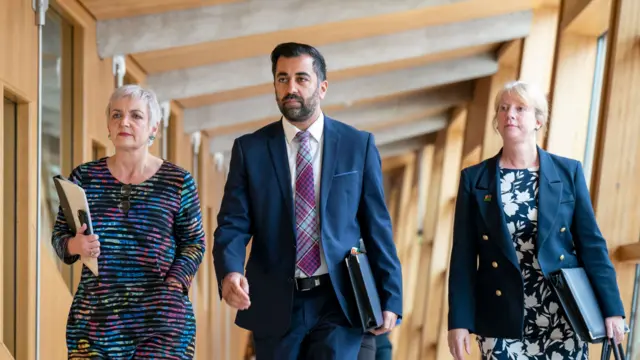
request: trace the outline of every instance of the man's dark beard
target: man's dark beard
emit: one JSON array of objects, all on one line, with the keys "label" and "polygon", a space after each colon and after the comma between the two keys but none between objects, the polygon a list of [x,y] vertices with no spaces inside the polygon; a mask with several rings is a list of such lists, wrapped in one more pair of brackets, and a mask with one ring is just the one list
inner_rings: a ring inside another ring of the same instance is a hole
[{"label": "man's dark beard", "polygon": [[[289,94],[285,96],[282,100],[277,102],[280,110],[286,119],[292,122],[303,122],[309,119],[313,114],[318,103],[318,97],[319,87],[308,99],[304,99],[298,95],[293,94]],[[300,104],[300,108],[289,108],[285,107],[284,101],[291,99],[298,101]]]}]

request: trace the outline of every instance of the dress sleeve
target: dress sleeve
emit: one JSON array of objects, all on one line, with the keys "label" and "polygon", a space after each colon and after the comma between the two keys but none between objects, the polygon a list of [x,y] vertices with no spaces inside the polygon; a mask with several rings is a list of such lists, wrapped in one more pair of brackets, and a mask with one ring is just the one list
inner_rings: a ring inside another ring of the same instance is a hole
[{"label": "dress sleeve", "polygon": [[[68,241],[76,235],[71,230],[66,220],[61,205],[59,207],[55,223],[53,229],[51,241],[57,255],[65,263],[70,265],[76,262],[81,257],[78,255],[71,255],[68,251]],[[73,170],[69,178],[70,181],[77,185],[82,186],[80,167]]]},{"label": "dress sleeve", "polygon": [[191,174],[187,173],[185,177],[181,192],[181,205],[176,219],[174,225],[174,232],[176,236],[177,248],[176,255],[173,263],[167,274],[167,277],[173,277],[179,280],[183,287],[183,292],[188,292],[193,278],[203,258],[205,250],[205,236],[203,228],[199,196],[195,182]]}]

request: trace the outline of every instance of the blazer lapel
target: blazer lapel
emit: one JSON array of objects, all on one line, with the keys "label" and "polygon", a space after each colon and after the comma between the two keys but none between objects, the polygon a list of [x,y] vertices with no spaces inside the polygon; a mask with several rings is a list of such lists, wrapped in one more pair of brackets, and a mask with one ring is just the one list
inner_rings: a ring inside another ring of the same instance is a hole
[{"label": "blazer lapel", "polygon": [[320,197],[320,208],[321,219],[323,218],[324,212],[331,186],[338,157],[338,148],[340,135],[336,130],[332,121],[329,117],[325,116],[325,122],[323,132],[323,152],[321,176]]},{"label": "blazer lapel", "polygon": [[489,229],[498,229],[497,233],[493,233],[493,236],[489,236],[488,241],[492,241],[498,246],[517,269],[520,269],[519,263],[511,236],[506,225],[501,198],[500,183],[498,180],[500,176],[498,162],[499,154],[489,160],[482,172],[481,176],[476,185],[475,193],[479,211]]},{"label": "blazer lapel", "polygon": [[559,211],[563,185],[558,175],[553,161],[547,152],[538,148],[540,168],[540,173],[538,195],[538,229],[537,250],[539,251],[547,239],[552,229],[554,229],[554,225],[557,213]]},{"label": "blazer lapel", "polygon": [[287,155],[284,131],[281,122],[276,125],[272,134],[268,141],[268,145],[270,156],[280,187],[281,193],[285,202],[285,206],[291,219],[294,219],[293,206],[293,200],[290,170],[288,164],[288,157]]}]

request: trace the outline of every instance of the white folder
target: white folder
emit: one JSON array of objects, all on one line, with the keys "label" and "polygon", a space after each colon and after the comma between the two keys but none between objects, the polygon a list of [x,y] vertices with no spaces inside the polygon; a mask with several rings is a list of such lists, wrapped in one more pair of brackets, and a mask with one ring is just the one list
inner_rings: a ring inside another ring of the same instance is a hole
[{"label": "white folder", "polygon": [[[71,231],[75,234],[82,224],[87,223],[87,228],[85,231],[85,235],[93,234],[93,230],[88,202],[83,188],[59,175],[53,178],[60,202],[60,205],[62,209],[67,223]],[[96,276],[98,276],[98,259],[93,257],[81,256],[82,263]]]}]

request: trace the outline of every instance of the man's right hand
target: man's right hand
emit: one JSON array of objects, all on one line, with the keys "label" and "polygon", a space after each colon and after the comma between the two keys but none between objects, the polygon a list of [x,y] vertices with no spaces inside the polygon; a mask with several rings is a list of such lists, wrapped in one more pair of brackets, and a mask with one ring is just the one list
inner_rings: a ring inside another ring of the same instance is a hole
[{"label": "man's right hand", "polygon": [[241,273],[233,272],[226,275],[223,281],[222,288],[222,296],[228,305],[240,310],[247,310],[251,304],[249,296],[249,285],[247,279]]}]

